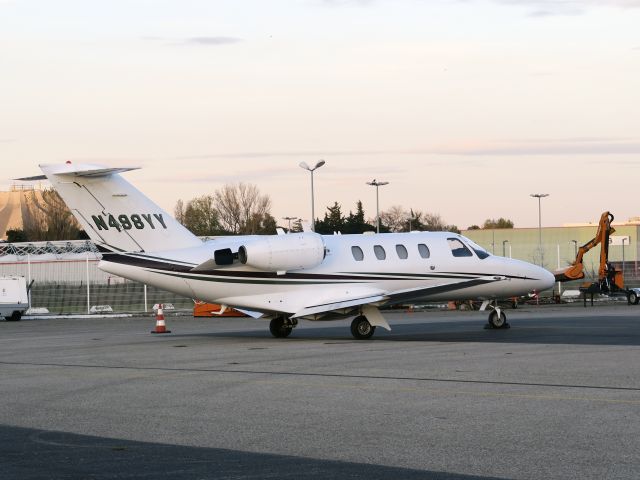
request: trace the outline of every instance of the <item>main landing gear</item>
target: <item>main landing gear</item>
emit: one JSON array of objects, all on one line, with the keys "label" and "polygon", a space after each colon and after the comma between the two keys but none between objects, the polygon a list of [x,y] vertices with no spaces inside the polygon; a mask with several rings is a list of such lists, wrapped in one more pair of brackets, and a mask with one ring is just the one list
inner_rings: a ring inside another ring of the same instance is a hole
[{"label": "main landing gear", "polygon": [[269,329],[272,335],[277,338],[284,338],[288,337],[291,333],[293,329],[297,324],[297,320],[294,320],[283,317],[276,317],[270,321]]},{"label": "main landing gear", "polygon": [[354,338],[361,340],[368,339],[372,337],[375,331],[376,327],[372,325],[365,316],[359,315],[352,321],[351,326],[351,332]]}]

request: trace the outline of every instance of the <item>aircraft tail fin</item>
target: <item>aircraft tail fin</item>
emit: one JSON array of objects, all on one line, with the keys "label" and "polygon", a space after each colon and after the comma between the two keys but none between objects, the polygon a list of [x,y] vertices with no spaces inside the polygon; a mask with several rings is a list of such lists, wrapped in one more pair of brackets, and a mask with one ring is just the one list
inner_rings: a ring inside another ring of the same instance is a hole
[{"label": "aircraft tail fin", "polygon": [[155,251],[184,248],[201,245],[201,241],[167,213],[123,178],[119,174],[137,168],[110,168],[102,165],[80,164],[67,164],[46,165],[39,166],[94,243],[102,249],[110,251]]}]

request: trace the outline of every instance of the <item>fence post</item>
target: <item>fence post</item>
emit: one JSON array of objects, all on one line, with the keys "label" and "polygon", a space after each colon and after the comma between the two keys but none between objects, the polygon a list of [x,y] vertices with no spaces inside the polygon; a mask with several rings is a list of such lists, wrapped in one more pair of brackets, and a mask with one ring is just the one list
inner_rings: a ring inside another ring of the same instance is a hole
[{"label": "fence post", "polygon": [[30,255],[28,252],[27,256],[28,274],[28,279],[27,284],[29,289],[28,292],[28,302],[29,308],[30,310],[32,306],[31,287],[31,268]]},{"label": "fence post", "polygon": [[87,293],[87,314],[90,314],[90,294],[89,273],[89,253],[87,250],[86,255],[86,273]]},{"label": "fence post", "polygon": [[[557,265],[558,271],[561,267],[560,266],[560,246],[561,245],[557,244]],[[559,280],[558,282],[558,295],[561,296],[562,292],[561,282]]]}]

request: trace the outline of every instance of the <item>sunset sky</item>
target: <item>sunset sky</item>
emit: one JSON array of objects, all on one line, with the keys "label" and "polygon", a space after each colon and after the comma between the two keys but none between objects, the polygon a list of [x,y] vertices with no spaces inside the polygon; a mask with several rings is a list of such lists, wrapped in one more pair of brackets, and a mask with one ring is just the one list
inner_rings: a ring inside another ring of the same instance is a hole
[{"label": "sunset sky", "polygon": [[364,182],[376,179],[391,182],[380,190],[381,209],[394,205],[441,214],[445,221],[463,228],[491,217],[508,217],[521,227],[538,226],[538,203],[529,193],[550,193],[542,203],[544,225],[597,220],[604,210],[612,211],[620,221],[640,213],[640,1],[464,0],[172,0],[0,0],[0,189],[8,189],[12,178],[40,173],[37,164],[70,161],[144,167],[125,176],[171,213],[176,201],[211,192],[228,182],[252,182],[273,199],[272,215],[310,218],[309,174],[298,166],[299,162],[327,161],[316,173],[316,216],[322,217],[324,207],[338,200],[347,214],[361,198],[369,216],[375,216],[375,190]]}]

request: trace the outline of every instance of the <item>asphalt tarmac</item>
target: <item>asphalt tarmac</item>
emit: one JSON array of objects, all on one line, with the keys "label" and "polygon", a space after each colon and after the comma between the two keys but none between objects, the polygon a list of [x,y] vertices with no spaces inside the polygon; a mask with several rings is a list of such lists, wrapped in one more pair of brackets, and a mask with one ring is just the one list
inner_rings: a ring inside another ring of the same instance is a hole
[{"label": "asphalt tarmac", "polygon": [[640,306],[535,306],[506,311],[512,329],[485,331],[486,314],[477,312],[385,313],[393,331],[378,330],[371,341],[356,341],[349,334],[349,322],[302,323],[287,340],[271,338],[265,321],[249,319],[200,319],[166,316],[171,335],[151,335],[154,318],[39,319],[0,323],[0,478],[5,479],[89,479],[137,478],[162,479],[346,478],[379,479],[635,479],[640,478]]}]

